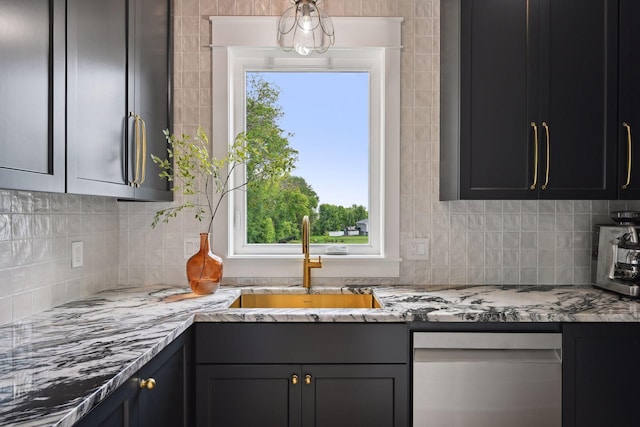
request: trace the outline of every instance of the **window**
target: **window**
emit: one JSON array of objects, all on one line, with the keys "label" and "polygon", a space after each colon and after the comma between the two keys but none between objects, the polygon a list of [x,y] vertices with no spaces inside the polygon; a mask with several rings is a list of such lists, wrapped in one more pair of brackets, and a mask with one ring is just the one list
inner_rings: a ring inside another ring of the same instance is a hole
[{"label": "window", "polygon": [[237,233],[239,237],[246,237],[240,244],[261,244],[300,245],[300,226],[303,215],[308,215],[311,220],[311,240],[314,246],[337,244],[355,247],[369,244],[368,222],[369,190],[370,102],[370,76],[368,70],[297,71],[285,69],[249,71],[245,72],[245,128],[251,140],[255,137],[268,141],[272,153],[291,153],[295,160],[291,175],[280,182],[257,185],[247,189],[243,219],[246,225],[246,232]]},{"label": "window", "polygon": [[[334,85],[344,85],[350,92],[341,94],[346,98],[350,96],[361,98],[354,115],[365,116],[357,122],[365,127],[358,132],[363,138],[345,149],[366,173],[352,204],[366,208],[366,218],[353,219],[344,224],[347,233],[367,234],[355,242],[312,242],[312,253],[325,257],[324,268],[314,272],[314,276],[356,277],[360,276],[397,277],[399,270],[399,47],[400,18],[335,18],[336,33],[341,35],[339,44],[324,54],[302,57],[290,52],[282,52],[275,45],[276,17],[212,17],[213,128],[214,154],[223,155],[226,143],[247,128],[247,98],[257,80],[262,79],[287,86],[295,79],[303,87],[321,79],[332,80]],[[280,229],[278,239],[271,233],[256,233],[251,208],[254,195],[235,191],[227,200],[226,213],[215,220],[212,242],[215,250],[225,257],[225,275],[229,277],[295,277],[301,275],[301,247],[288,243],[286,228]],[[295,140],[296,130],[279,123],[284,133],[293,132],[294,136],[289,141],[301,156],[315,157],[315,166],[330,159],[331,153],[323,147],[311,146],[310,137],[303,138],[303,142]],[[312,126],[331,127],[330,115],[323,116],[324,108],[311,101],[306,107]],[[324,256],[327,246],[333,243],[349,244],[349,256]],[[338,192],[324,191],[319,194],[319,202],[343,206],[349,199],[329,203]],[[347,179],[350,168],[343,165],[338,168],[326,167],[326,172]],[[302,178],[311,180],[310,164],[299,161]],[[321,162],[309,150],[318,148],[325,158]],[[321,178],[314,178],[311,187],[320,189]],[[322,233],[343,231],[324,229]],[[352,79],[351,87],[344,81]]]}]

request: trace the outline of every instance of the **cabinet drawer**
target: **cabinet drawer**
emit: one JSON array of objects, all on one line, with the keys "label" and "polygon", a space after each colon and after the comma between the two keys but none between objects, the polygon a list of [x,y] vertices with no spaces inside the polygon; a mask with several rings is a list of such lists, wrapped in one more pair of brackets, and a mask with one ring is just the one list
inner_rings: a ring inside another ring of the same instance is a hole
[{"label": "cabinet drawer", "polygon": [[403,323],[377,324],[317,323],[196,323],[195,357],[196,363],[231,363],[235,364],[256,363],[407,363],[409,354],[408,327]]}]

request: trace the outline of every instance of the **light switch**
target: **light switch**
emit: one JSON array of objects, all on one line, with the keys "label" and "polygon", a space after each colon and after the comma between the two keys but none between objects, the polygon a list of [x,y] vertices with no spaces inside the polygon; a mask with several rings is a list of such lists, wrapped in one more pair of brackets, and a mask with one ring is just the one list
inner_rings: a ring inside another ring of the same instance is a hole
[{"label": "light switch", "polygon": [[78,268],[83,267],[83,241],[76,241],[72,242],[71,249],[71,268]]},{"label": "light switch", "polygon": [[184,238],[183,253],[185,261],[199,251],[200,247],[200,238]]},{"label": "light switch", "polygon": [[428,260],[429,256],[429,238],[409,238],[408,241],[408,247],[406,259],[411,260]]}]

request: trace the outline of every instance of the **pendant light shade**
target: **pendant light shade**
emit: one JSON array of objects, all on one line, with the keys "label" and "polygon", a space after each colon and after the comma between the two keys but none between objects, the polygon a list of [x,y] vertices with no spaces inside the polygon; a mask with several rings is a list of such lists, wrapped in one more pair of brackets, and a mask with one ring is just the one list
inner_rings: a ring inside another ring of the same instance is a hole
[{"label": "pendant light shade", "polygon": [[334,29],[333,24],[330,18],[317,4],[320,0],[293,0],[293,6],[286,10],[279,20],[278,27],[278,43],[281,48],[286,51],[294,50],[301,55],[307,55],[312,52],[323,53],[327,51],[329,47],[334,44]]}]

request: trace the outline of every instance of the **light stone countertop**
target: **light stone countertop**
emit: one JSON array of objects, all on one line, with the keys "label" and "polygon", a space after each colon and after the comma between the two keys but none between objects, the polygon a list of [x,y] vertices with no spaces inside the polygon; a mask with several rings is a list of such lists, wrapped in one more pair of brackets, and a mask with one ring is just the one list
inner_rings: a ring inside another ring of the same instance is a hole
[{"label": "light stone countertop", "polygon": [[123,288],[102,292],[0,327],[0,426],[69,426],[94,407],[110,392],[118,387],[195,322],[400,322],[423,321],[454,322],[636,322],[640,320],[640,302],[595,289],[589,286],[486,286],[372,287],[316,288],[313,292],[363,293],[372,289],[383,309],[229,309],[230,304],[242,293],[305,293],[300,287],[278,288],[246,288],[222,287],[213,295],[194,297],[183,287],[141,288]]}]

